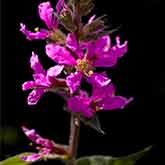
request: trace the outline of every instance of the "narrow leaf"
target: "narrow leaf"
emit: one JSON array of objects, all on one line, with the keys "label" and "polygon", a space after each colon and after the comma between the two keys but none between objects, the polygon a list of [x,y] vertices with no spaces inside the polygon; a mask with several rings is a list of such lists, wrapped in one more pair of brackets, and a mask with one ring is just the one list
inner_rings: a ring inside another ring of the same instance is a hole
[{"label": "narrow leaf", "polygon": [[129,156],[117,157],[105,156],[101,155],[89,156],[88,158],[88,156],[80,158],[76,160],[76,165],[135,165],[135,164],[137,161],[138,160],[146,154],[152,147],[153,146],[148,146],[150,147],[147,147],[140,151],[136,153],[128,155]]},{"label": "narrow leaf", "polygon": [[104,134],[106,133],[102,130],[101,125],[99,119],[97,115],[93,115],[95,116],[90,119],[86,119],[88,118],[81,117],[81,121],[86,125],[94,129],[100,133]]}]

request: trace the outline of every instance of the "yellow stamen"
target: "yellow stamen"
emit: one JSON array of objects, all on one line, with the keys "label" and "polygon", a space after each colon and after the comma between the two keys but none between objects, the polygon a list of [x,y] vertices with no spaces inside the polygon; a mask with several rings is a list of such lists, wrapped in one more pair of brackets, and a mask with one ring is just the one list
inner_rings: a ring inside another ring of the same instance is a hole
[{"label": "yellow stamen", "polygon": [[93,74],[92,67],[90,63],[87,59],[83,58],[85,59],[78,60],[77,63],[76,69],[79,71],[83,72],[85,75],[89,76]]},{"label": "yellow stamen", "polygon": [[88,73],[89,77],[90,76],[94,73],[93,72],[91,69]]},{"label": "yellow stamen", "polygon": [[33,30],[36,32],[40,31],[39,30],[39,27],[37,27]]}]

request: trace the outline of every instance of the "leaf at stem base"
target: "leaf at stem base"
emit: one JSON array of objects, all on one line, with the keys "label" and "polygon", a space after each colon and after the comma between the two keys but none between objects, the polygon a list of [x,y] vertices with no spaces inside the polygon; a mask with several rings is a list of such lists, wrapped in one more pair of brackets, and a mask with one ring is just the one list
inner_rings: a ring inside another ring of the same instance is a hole
[{"label": "leaf at stem base", "polygon": [[105,156],[101,155],[89,156],[89,157],[87,156],[80,158],[76,160],[76,165],[135,165],[135,164],[137,161],[138,160],[144,156],[152,147],[153,146],[148,146],[150,147],[147,147],[140,151],[136,153],[128,155],[128,156],[117,157]]}]

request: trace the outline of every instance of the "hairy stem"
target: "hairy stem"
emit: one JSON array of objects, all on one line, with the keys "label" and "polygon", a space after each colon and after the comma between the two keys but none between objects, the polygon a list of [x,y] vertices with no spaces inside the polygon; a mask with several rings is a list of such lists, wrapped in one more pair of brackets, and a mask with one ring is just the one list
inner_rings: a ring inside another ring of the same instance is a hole
[{"label": "hairy stem", "polygon": [[79,139],[80,127],[80,117],[76,115],[72,114],[71,115],[70,128],[70,132],[69,147],[69,152],[71,159],[69,163],[69,165],[73,165],[75,164],[75,160],[77,153],[78,143]]}]

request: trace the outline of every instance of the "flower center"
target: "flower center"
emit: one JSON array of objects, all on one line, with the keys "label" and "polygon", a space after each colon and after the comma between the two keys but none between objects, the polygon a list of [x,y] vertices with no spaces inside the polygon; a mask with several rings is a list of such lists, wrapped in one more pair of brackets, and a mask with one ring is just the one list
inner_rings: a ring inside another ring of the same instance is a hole
[{"label": "flower center", "polygon": [[77,64],[76,69],[77,70],[88,76],[92,74],[93,74],[93,68],[89,61],[90,60],[88,60],[84,58],[84,59],[79,60],[81,59],[77,60]]}]

